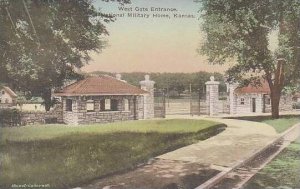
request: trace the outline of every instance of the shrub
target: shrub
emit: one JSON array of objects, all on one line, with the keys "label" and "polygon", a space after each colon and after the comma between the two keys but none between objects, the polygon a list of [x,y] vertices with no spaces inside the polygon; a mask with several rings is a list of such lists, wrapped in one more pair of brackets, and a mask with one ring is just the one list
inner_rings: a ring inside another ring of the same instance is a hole
[{"label": "shrub", "polygon": [[17,126],[19,126],[21,123],[21,114],[19,110],[15,109],[0,109],[0,127]]}]

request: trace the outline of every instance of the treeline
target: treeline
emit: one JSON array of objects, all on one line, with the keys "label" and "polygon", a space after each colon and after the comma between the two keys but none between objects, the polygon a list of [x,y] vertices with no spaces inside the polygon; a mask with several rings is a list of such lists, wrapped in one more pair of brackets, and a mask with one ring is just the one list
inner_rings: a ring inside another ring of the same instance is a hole
[{"label": "treeline", "polygon": [[[156,81],[155,88],[158,89],[164,89],[171,96],[179,96],[184,93],[184,91],[190,91],[190,87],[193,92],[205,93],[205,82],[209,81],[211,76],[214,76],[216,81],[220,82],[219,88],[220,92],[226,92],[226,85],[224,81],[224,76],[220,73],[212,73],[201,71],[202,72],[188,73],[146,73],[142,72],[124,73],[119,73],[122,75],[122,79],[126,80],[129,83],[138,86],[140,81],[144,80],[144,76],[147,74],[150,75],[151,80]],[[104,72],[96,71],[89,74],[99,75],[106,74],[115,77],[115,73]]]}]

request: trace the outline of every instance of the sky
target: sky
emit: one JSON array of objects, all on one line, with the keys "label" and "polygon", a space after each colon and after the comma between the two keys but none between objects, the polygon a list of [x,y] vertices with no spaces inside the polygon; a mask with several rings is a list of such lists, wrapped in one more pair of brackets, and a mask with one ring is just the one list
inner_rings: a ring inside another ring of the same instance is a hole
[{"label": "sky", "polygon": [[[102,12],[107,13],[121,14],[124,13],[124,17],[117,17],[116,21],[112,23],[106,24],[110,36],[104,37],[108,42],[108,46],[99,53],[91,53],[92,61],[81,70],[88,72],[93,71],[126,72],[195,72],[199,71],[218,72],[224,72],[227,67],[218,65],[209,65],[205,56],[197,54],[197,50],[200,46],[203,36],[200,31],[200,24],[198,10],[200,5],[192,0],[132,0],[132,3],[123,7],[134,9],[131,11],[120,11],[121,4],[115,3],[106,3],[98,0],[93,3],[98,8],[100,8]],[[126,15],[129,13],[149,14],[149,18],[131,18]],[[161,12],[157,11],[152,12],[150,7],[161,8],[172,8],[178,11]],[[173,14],[193,15],[193,18],[175,18]],[[162,18],[153,18],[153,14],[166,14],[170,17]],[[149,11],[139,11],[135,10],[136,6],[140,10],[147,7]]]}]

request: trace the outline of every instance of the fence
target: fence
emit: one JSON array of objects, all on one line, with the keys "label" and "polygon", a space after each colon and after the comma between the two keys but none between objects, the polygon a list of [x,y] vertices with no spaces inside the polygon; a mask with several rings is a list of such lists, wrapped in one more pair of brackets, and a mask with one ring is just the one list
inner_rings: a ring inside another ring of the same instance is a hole
[{"label": "fence", "polygon": [[166,103],[165,94],[163,90],[155,90],[154,93],[154,117],[157,118],[165,118],[166,114]]}]

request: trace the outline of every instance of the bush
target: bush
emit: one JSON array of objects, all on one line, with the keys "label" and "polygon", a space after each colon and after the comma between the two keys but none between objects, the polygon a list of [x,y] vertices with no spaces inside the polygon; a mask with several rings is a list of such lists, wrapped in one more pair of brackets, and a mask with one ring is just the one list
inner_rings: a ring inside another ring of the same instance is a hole
[{"label": "bush", "polygon": [[19,126],[21,123],[21,114],[19,110],[15,109],[0,109],[0,127],[17,126]]}]

